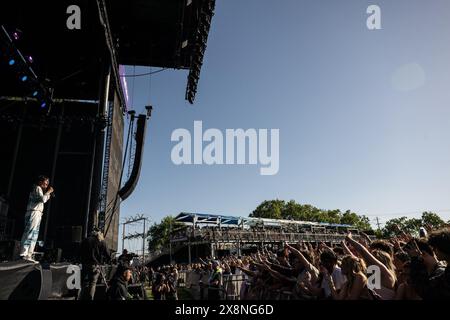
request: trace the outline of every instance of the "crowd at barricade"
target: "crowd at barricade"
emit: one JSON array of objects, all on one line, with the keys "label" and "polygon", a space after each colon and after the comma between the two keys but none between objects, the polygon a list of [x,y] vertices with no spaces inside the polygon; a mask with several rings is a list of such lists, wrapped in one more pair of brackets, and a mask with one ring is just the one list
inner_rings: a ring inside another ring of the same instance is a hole
[{"label": "crowd at barricade", "polygon": [[254,253],[240,256],[232,255],[219,258],[209,257],[202,259],[197,263],[180,266],[171,266],[169,273],[172,277],[173,289],[182,286],[189,290],[194,299],[265,300],[275,299],[286,300],[319,300],[323,299],[342,300],[425,300],[450,299],[450,228],[433,231],[418,238],[402,233],[390,239],[375,240],[364,234],[357,239],[349,233],[341,243],[322,243],[300,242],[293,244],[285,243],[282,249],[275,250],[264,247]]}]

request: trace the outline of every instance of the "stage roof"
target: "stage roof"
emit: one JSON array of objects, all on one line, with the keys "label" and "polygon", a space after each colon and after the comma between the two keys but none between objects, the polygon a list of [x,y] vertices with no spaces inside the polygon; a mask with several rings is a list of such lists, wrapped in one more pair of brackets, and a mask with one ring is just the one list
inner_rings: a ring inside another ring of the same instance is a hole
[{"label": "stage roof", "polygon": [[182,212],[175,219],[180,222],[189,223],[193,223],[195,219],[196,223],[203,223],[207,224],[208,223],[228,225],[239,225],[241,217],[223,216],[198,213],[186,213]]},{"label": "stage roof", "polygon": [[301,225],[326,226],[331,227],[352,227],[351,225],[343,224],[338,224],[322,223],[302,221],[293,220],[273,219],[229,216],[198,213],[189,213],[183,212],[174,218],[177,222],[190,223],[190,224],[195,222],[200,224],[233,225],[237,226],[242,224],[251,226],[252,225],[262,224],[266,226],[271,226],[294,225],[292,224]]},{"label": "stage roof", "polygon": [[189,69],[191,64],[191,53],[188,47],[182,49],[183,41],[188,40],[189,45],[192,41],[196,26],[198,22],[195,16],[201,1],[195,1],[186,7],[187,0],[172,0],[154,1],[144,0],[136,0],[132,1],[109,1],[107,5],[110,13],[109,17],[113,34],[117,37],[119,46],[118,51],[119,63],[126,65],[135,65],[182,69]]},{"label": "stage roof", "polygon": [[[195,96],[215,2],[211,0],[143,0],[111,1],[99,0],[46,0],[34,1],[16,0],[3,2],[0,6],[0,23],[11,33],[18,29],[21,38],[14,43],[24,55],[30,55],[34,58],[31,66],[40,80],[48,79],[55,88],[55,98],[90,100],[98,100],[100,87],[99,80],[102,71],[102,60],[116,59],[116,69],[120,65],[136,65],[189,70],[186,97],[192,103]],[[0,52],[0,96],[28,96],[31,90],[18,81],[19,73],[8,65],[8,52]],[[78,5],[81,10],[81,30],[68,30],[66,23],[70,14],[65,12],[70,5]],[[111,44],[108,50],[107,43],[110,39]],[[115,77],[119,78],[117,69]]]}]

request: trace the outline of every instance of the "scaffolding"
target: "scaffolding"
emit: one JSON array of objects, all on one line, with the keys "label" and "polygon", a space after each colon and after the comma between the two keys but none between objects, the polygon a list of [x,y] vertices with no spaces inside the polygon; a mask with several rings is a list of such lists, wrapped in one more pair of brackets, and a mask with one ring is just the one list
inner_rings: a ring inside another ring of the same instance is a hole
[{"label": "scaffolding", "polygon": [[114,106],[111,102],[109,105],[107,125],[105,141],[105,145],[103,167],[103,172],[101,189],[100,196],[100,201],[99,210],[100,214],[98,223],[101,230],[103,230],[105,223],[105,218],[107,206],[107,199],[109,178],[111,151],[112,132],[113,126]]},{"label": "scaffolding", "polygon": [[[146,247],[145,243],[147,238],[146,221],[147,222],[151,221],[143,215],[142,214],[135,217],[128,218],[122,223],[123,227],[122,234],[122,250],[125,249],[125,240],[139,239],[142,238],[142,262],[145,263],[146,259],[146,252],[145,247]],[[138,232],[136,232],[126,235],[126,226],[131,224],[135,224],[136,223],[142,223],[143,225],[143,229],[142,233]]]}]

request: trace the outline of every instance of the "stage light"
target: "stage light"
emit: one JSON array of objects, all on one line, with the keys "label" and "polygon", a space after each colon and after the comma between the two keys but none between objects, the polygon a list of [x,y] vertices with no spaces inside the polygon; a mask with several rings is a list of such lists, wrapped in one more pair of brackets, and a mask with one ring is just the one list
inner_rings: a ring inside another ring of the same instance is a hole
[{"label": "stage light", "polygon": [[28,56],[27,58],[30,63],[34,63],[32,62],[34,61],[32,56]]},{"label": "stage light", "polygon": [[19,38],[20,37],[18,32],[14,32],[13,34],[13,38],[17,41]]},{"label": "stage light", "polygon": [[41,108],[45,108],[47,104],[46,102],[42,102],[41,104]]},{"label": "stage light", "polygon": [[25,75],[24,75],[20,77],[20,80],[23,82],[27,81],[28,77]]},{"label": "stage light", "polygon": [[9,61],[9,65],[11,66],[15,64],[15,60],[14,59],[10,59]]},{"label": "stage light", "polygon": [[34,97],[36,97],[38,95],[38,91],[37,90],[33,92],[32,95]]}]

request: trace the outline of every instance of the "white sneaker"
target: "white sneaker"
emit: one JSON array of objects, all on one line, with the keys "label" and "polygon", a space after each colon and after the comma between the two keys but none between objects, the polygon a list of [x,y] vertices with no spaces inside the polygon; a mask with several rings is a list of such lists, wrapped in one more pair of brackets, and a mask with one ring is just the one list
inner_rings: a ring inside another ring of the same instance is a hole
[{"label": "white sneaker", "polygon": [[25,261],[33,262],[34,263],[39,263],[31,257],[29,256],[22,256],[22,259]]}]

